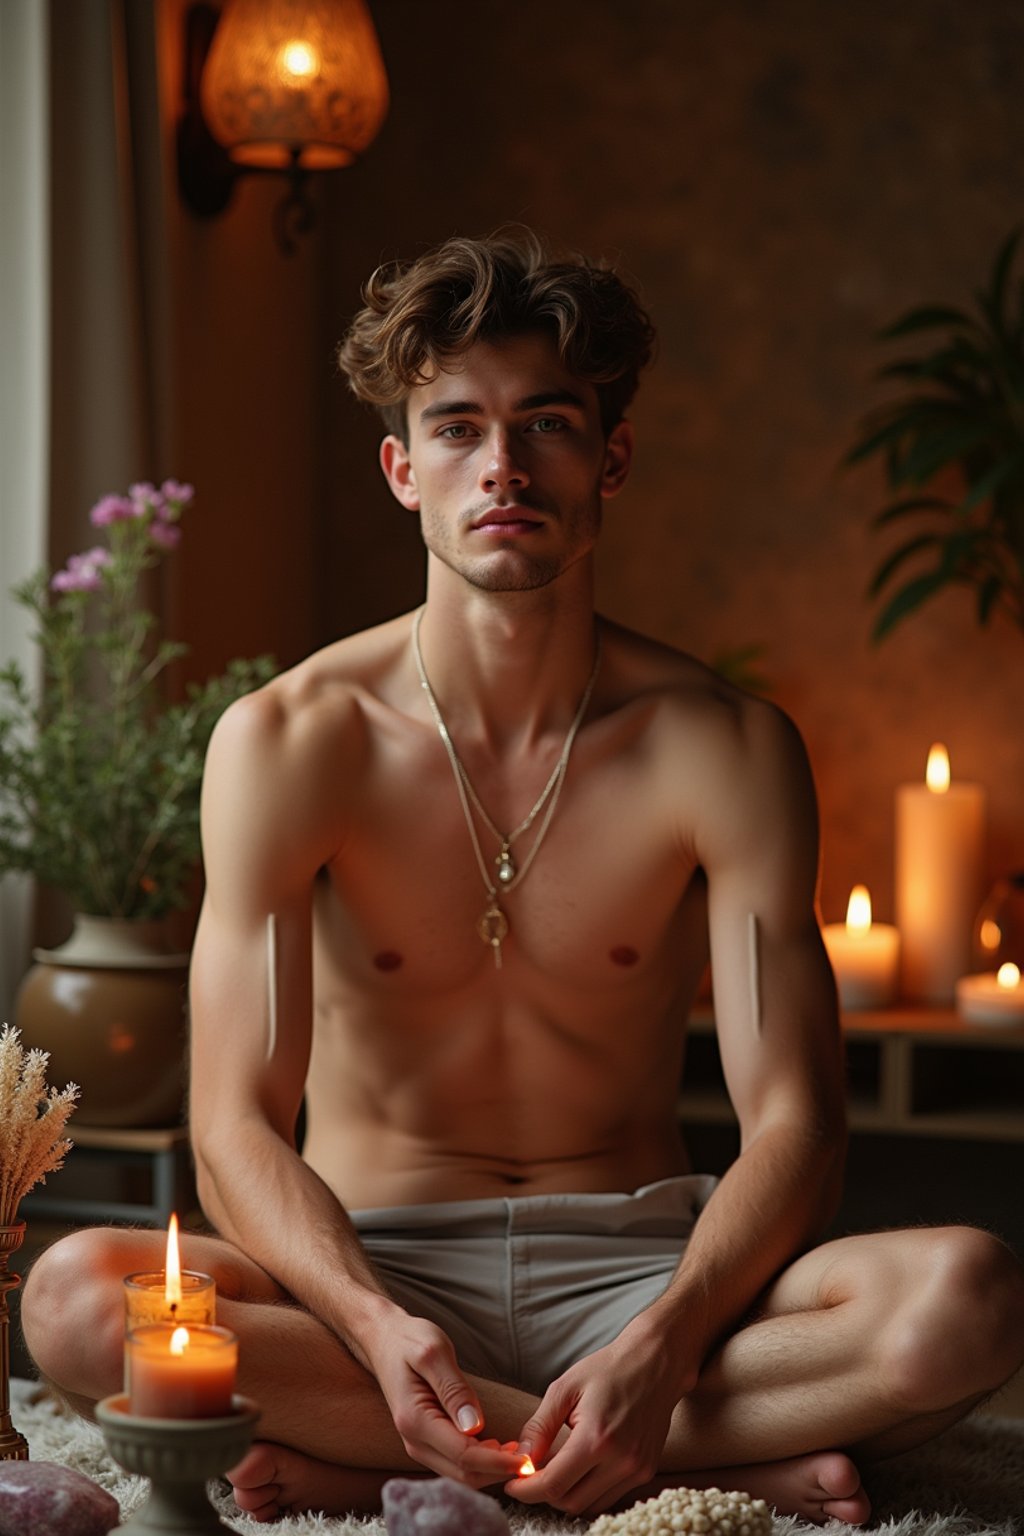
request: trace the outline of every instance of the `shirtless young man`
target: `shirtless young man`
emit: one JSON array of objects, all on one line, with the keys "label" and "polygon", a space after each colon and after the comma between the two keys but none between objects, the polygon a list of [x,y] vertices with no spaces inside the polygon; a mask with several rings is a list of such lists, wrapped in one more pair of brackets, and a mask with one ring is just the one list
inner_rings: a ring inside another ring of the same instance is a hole
[{"label": "shirtless young man", "polygon": [[[207,892],[194,951],[191,1123],[202,1204],[221,1237],[185,1237],[185,1263],[217,1276],[221,1320],[241,1335],[241,1388],[262,1403],[264,1437],[232,1475],[239,1506],[267,1519],[293,1508],[375,1508],[385,1477],[420,1467],[573,1513],[593,1513],[668,1482],[742,1487],[808,1519],[862,1520],[869,1510],[856,1465],[931,1437],[1004,1382],[1024,1355],[1024,1285],[1016,1260],[989,1234],[966,1228],[879,1233],[813,1245],[836,1208],[844,1150],[843,1091],[834,987],[814,916],[817,840],[813,785],[798,734],[778,709],[729,688],[693,659],[594,616],[592,561],[603,509],[628,476],[634,437],[624,414],[652,340],[646,315],[614,274],[552,257],[526,236],[451,242],[406,268],[377,273],[341,355],[356,393],[385,411],[381,464],[395,497],[420,519],[429,557],[426,608],[330,646],[227,711],[210,748],[203,813]],[[37,1262],[23,1300],[25,1334],[39,1367],[84,1407],[121,1383],[121,1276],[161,1263],[158,1233],[91,1231],[65,1239]],[[690,1172],[675,1113],[686,1021],[710,938],[721,1058],[743,1136],[740,1155],[718,1184]],[[309,1118],[301,1156],[294,1132],[304,1094]],[[541,1470],[518,1479],[524,1449]]]}]

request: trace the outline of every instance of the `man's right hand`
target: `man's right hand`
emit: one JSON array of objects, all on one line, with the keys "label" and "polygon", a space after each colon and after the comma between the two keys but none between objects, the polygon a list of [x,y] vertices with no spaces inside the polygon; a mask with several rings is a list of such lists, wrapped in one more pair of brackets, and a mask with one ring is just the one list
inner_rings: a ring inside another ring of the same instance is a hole
[{"label": "man's right hand", "polygon": [[524,1457],[502,1449],[496,1441],[482,1442],[475,1438],[485,1423],[477,1395],[460,1370],[452,1342],[438,1326],[393,1307],[371,1341],[363,1340],[364,1360],[380,1386],[406,1451],[413,1459],[437,1473],[479,1488],[517,1478]]}]

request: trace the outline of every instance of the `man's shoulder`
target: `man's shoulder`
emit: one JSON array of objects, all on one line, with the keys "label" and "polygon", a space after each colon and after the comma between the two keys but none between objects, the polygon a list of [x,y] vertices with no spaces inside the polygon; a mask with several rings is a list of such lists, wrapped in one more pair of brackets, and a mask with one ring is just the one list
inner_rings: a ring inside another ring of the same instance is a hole
[{"label": "man's shoulder", "polygon": [[218,724],[212,745],[214,753],[258,752],[264,760],[295,755],[304,759],[320,750],[330,754],[355,750],[366,735],[367,717],[375,705],[387,704],[391,689],[391,679],[407,645],[408,617],[404,616],[324,646],[230,706]]},{"label": "man's shoulder", "polygon": [[738,686],[693,655],[650,636],[604,621],[605,648],[619,701],[650,708],[666,729],[678,728],[686,731],[693,741],[735,750],[796,734],[791,720],[777,705]]}]

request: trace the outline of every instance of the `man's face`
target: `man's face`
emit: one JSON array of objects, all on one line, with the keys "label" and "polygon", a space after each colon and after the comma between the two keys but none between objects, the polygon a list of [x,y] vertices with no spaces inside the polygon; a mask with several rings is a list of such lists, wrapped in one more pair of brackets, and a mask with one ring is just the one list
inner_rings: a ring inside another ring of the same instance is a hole
[{"label": "man's face", "polygon": [[602,499],[617,493],[629,470],[632,430],[623,422],[604,438],[595,388],[567,372],[552,341],[544,334],[532,333],[492,342],[479,341],[430,382],[413,389],[408,400],[408,448],[392,435],[382,443],[381,462],[392,489],[403,505],[420,513],[423,536],[430,553],[477,588],[492,591],[527,591],[547,585],[592,550],[600,527]]}]

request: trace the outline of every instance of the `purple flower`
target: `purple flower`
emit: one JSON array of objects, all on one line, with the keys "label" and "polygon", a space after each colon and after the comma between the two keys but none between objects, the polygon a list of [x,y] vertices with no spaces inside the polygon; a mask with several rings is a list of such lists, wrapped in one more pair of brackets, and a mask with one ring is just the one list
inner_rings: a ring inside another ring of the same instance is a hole
[{"label": "purple flower", "polygon": [[130,518],[134,515],[132,502],[126,497],[115,495],[105,495],[90,511],[90,520],[94,526],[106,526],[118,521]]},{"label": "purple flower", "polygon": [[149,537],[152,543],[163,549],[168,550],[174,549],[180,541],[181,535],[181,528],[158,517],[151,525],[149,529]]},{"label": "purple flower", "polygon": [[150,482],[140,482],[129,486],[129,495],[131,502],[131,515],[140,518],[145,518],[151,514],[155,516],[159,515],[163,506],[162,496]]},{"label": "purple flower", "polygon": [[99,590],[102,584],[102,568],[110,563],[110,553],[102,547],[95,547],[89,551],[69,557],[66,567],[51,578],[51,589],[59,593],[74,592],[91,592]]},{"label": "purple flower", "polygon": [[173,503],[177,508],[181,508],[191,503],[194,496],[194,488],[191,484],[178,482],[172,479],[164,480],[159,492],[166,502]]}]

